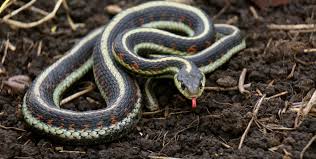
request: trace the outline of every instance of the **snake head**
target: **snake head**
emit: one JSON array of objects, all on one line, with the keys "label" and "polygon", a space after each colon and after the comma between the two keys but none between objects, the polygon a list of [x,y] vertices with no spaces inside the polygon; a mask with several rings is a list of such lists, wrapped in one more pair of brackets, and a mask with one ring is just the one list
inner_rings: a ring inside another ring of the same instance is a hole
[{"label": "snake head", "polygon": [[176,86],[181,93],[187,98],[191,100],[192,100],[192,107],[195,107],[196,105],[196,98],[200,96],[201,96],[202,93],[204,89],[205,83],[205,76],[198,68],[198,67],[193,64],[190,68],[185,67],[180,69],[175,75],[174,80]]}]

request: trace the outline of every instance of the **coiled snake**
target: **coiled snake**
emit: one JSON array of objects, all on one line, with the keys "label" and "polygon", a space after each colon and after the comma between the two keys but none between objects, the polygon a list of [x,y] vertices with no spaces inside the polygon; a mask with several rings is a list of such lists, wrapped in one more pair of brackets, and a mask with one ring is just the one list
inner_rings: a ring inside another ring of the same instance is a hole
[{"label": "coiled snake", "polygon": [[[205,78],[204,74],[211,72],[220,66],[236,53],[245,47],[245,43],[240,34],[239,29],[231,25],[219,24],[214,25],[210,19],[203,11],[187,5],[170,2],[156,1],[142,4],[124,11],[116,16],[104,27],[94,30],[73,47],[69,53],[50,66],[37,77],[25,95],[22,110],[25,121],[34,128],[57,138],[76,144],[86,144],[110,141],[116,139],[125,134],[136,124],[140,116],[142,96],[138,85],[131,74],[136,74],[148,77],[171,77],[179,91],[195,105],[196,98],[200,96],[204,88]],[[97,85],[102,95],[106,99],[107,108],[82,112],[60,109],[59,104],[63,92],[89,71],[92,67]],[[220,35],[215,42],[215,34]]]}]

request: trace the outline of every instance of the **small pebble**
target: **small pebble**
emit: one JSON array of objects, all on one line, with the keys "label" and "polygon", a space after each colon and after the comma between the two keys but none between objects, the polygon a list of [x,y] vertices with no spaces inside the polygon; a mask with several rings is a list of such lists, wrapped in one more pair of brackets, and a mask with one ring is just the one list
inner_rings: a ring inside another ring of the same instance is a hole
[{"label": "small pebble", "polygon": [[108,5],[105,7],[105,11],[110,14],[115,15],[122,11],[122,8],[119,6],[115,4],[110,4],[112,5]]},{"label": "small pebble", "polygon": [[11,88],[13,92],[18,92],[16,93],[23,92],[24,92],[25,89],[28,88],[31,83],[31,78],[25,75],[15,75],[17,76],[13,76],[8,79],[8,80],[3,82],[5,85]]}]

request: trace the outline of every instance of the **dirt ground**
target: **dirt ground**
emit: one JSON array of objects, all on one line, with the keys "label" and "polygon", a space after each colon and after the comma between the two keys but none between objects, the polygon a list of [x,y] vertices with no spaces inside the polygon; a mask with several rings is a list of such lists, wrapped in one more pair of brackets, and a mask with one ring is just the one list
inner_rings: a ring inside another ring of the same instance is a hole
[{"label": "dirt ground", "polygon": [[[207,1],[197,0],[191,4],[200,7],[212,17],[216,16],[215,23],[228,23],[238,26],[242,31],[247,43],[247,48],[236,55],[226,64],[207,76],[206,86],[236,85],[243,68],[247,69],[245,83],[251,83],[250,93],[245,95],[237,91],[205,91],[202,97],[198,99],[198,107],[195,111],[191,111],[190,101],[185,100],[175,89],[169,89],[172,82],[161,82],[158,92],[162,112],[151,115],[144,115],[135,129],[125,137],[112,142],[93,146],[69,146],[57,143],[31,131],[22,120],[19,109],[21,105],[24,92],[13,92],[10,87],[2,84],[0,96],[0,158],[146,158],[163,157],[192,158],[298,158],[304,147],[316,133],[316,118],[312,116],[307,116],[299,127],[293,130],[276,130],[281,127],[293,128],[297,113],[286,108],[299,103],[315,90],[316,82],[316,52],[304,53],[302,49],[316,48],[316,33],[295,31],[271,30],[266,26],[270,24],[316,24],[316,3],[311,0],[293,2],[287,5],[260,9],[252,2],[232,0],[229,6],[225,7],[224,1],[217,0]],[[124,9],[143,2],[127,0],[117,2],[96,0],[89,1],[68,0],[70,15],[75,23],[85,23],[84,27],[72,32],[68,24],[65,9],[61,7],[54,19],[38,27],[30,29],[13,29],[6,24],[0,22],[0,54],[2,59],[5,53],[4,42],[8,39],[16,47],[15,51],[7,48],[7,55],[1,69],[6,69],[0,76],[1,80],[5,81],[15,75],[26,75],[34,79],[41,71],[59,58],[71,48],[77,41],[91,30],[108,22],[112,17],[103,8],[109,4],[117,4]],[[86,95],[67,104],[64,108],[82,111],[101,108],[104,103],[98,91],[94,90]],[[263,101],[256,116],[256,120],[252,124],[244,140],[242,147],[238,149],[241,138],[251,119],[254,107],[263,94],[272,98]],[[15,18],[19,20],[29,21],[40,17],[36,14],[26,11]],[[50,11],[54,5],[53,1],[38,1],[34,6]],[[316,144],[314,143],[305,151],[304,158],[316,158]],[[69,95],[83,88],[80,83],[69,91]],[[81,81],[93,81],[90,75]],[[257,12],[258,18],[251,11],[251,5]],[[12,6],[5,13],[16,8]],[[280,93],[280,96],[272,97]]]}]

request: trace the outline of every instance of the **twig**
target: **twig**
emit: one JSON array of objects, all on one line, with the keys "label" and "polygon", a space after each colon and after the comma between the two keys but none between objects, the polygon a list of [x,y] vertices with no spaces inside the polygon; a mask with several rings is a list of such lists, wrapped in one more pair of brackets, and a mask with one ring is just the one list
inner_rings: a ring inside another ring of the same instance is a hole
[{"label": "twig", "polygon": [[286,91],[279,93],[269,97],[265,98],[267,100],[278,97],[284,95],[288,94],[288,92]]},{"label": "twig", "polygon": [[288,32],[293,33],[311,33],[316,32],[316,27],[315,29],[311,29],[301,30],[291,30]]},{"label": "twig", "polygon": [[74,23],[72,19],[73,18],[71,18],[69,13],[67,13],[67,20],[72,30],[75,31],[78,29],[76,28],[83,27],[86,25],[83,23]]},{"label": "twig", "polygon": [[11,51],[15,51],[16,50],[16,46],[14,46],[10,41],[6,42],[8,43],[8,47]]},{"label": "twig", "polygon": [[287,131],[291,130],[295,130],[297,128],[292,127],[294,128],[285,127],[280,125],[268,124],[267,125],[263,125],[268,129],[273,130],[287,130]]},{"label": "twig", "polygon": [[66,11],[67,19],[68,22],[72,30],[76,31],[78,29],[76,28],[83,27],[86,25],[83,23],[74,23],[71,17],[69,11],[70,13],[70,10],[66,1],[64,0],[63,2],[63,6]]},{"label": "twig", "polygon": [[34,4],[36,1],[37,0],[32,0],[30,1],[24,5],[19,8],[8,14],[3,17],[3,20],[6,20],[16,15],[27,8]]},{"label": "twig", "polygon": [[[310,112],[311,108],[315,105],[316,101],[315,102],[316,98],[316,92],[315,89],[313,93],[314,94],[310,95],[310,92],[304,97],[302,102],[303,104],[300,108],[295,119],[294,125],[294,129],[295,128],[299,127],[305,118],[308,113]],[[311,96],[311,97],[308,103],[307,104],[304,104],[307,98],[308,99],[310,97]],[[306,108],[305,106],[306,105]]]},{"label": "twig", "polygon": [[258,19],[262,19],[261,16],[260,18],[257,12],[253,6],[250,6],[249,8],[254,18],[258,20]]},{"label": "twig", "polygon": [[290,74],[287,76],[287,79],[289,79],[293,77],[294,76],[294,72],[297,65],[296,62],[292,67]]},{"label": "twig", "polygon": [[66,150],[62,150],[58,152],[63,153],[71,153],[82,154],[86,154],[86,152],[82,151],[76,151]]},{"label": "twig", "polygon": [[22,145],[24,146],[28,144],[31,140],[29,139]]},{"label": "twig", "polygon": [[258,101],[255,106],[252,114],[252,117],[249,123],[242,136],[239,144],[238,149],[241,149],[242,145],[249,130],[253,122],[257,117],[257,114],[262,103],[265,98],[266,95],[264,94]]},{"label": "twig", "polygon": [[1,60],[1,64],[4,64],[7,54],[8,50],[9,43],[9,39],[7,39],[5,43],[5,47],[4,54]]},{"label": "twig", "polygon": [[[39,8],[32,6],[28,7],[30,8],[26,8],[36,13],[38,13],[44,16],[47,16],[49,13]],[[24,4],[26,3],[19,1],[17,1],[13,4],[16,4],[20,6],[26,5]]]},{"label": "twig", "polygon": [[37,54],[37,56],[40,56],[42,51],[42,40],[41,40],[38,45]]},{"label": "twig", "polygon": [[[233,87],[227,87],[229,88],[221,87],[205,87],[204,90],[215,91],[232,91],[240,89],[237,87],[239,86],[235,86]],[[245,88],[250,88],[251,87],[251,83],[247,83],[249,84],[245,84],[244,87]]]},{"label": "twig", "polygon": [[222,146],[224,146],[224,147],[229,149],[233,148],[229,145],[221,141]]},{"label": "twig", "polygon": [[272,87],[275,81],[276,80],[271,80],[268,84],[267,88],[270,87]]},{"label": "twig", "polygon": [[316,28],[316,24],[302,24],[286,25],[270,24],[266,26],[269,28],[267,29],[276,30],[295,30],[310,29],[314,29]]},{"label": "twig", "polygon": [[300,59],[295,56],[297,55],[294,55],[294,60],[299,63],[306,66],[309,65],[311,65],[316,64],[316,62],[307,62]]},{"label": "twig", "polygon": [[256,88],[256,91],[259,96],[263,96],[262,91],[261,93],[260,89]]},{"label": "twig", "polygon": [[159,109],[161,110],[158,110],[150,112],[142,112],[142,116],[148,116],[160,113],[164,111],[164,109]]},{"label": "twig", "polygon": [[86,97],[86,99],[89,103],[100,104],[100,102],[95,100],[96,99],[94,99],[90,97]]},{"label": "twig", "polygon": [[162,146],[164,147],[165,145],[165,140],[168,133],[168,130],[163,136]]},{"label": "twig", "polygon": [[279,109],[278,114],[279,117],[281,121],[283,120],[283,116],[281,116],[285,113],[289,106],[289,102],[287,100],[283,103],[285,103],[283,108],[281,109]]},{"label": "twig", "polygon": [[239,19],[238,16],[234,16],[230,18],[224,23],[229,24],[233,24],[237,23],[238,19]]},{"label": "twig", "polygon": [[55,150],[62,153],[72,153],[83,154],[87,153],[84,151],[76,151],[68,150],[64,150],[63,147],[55,147]]},{"label": "twig", "polygon": [[10,42],[9,38],[4,42],[5,46],[4,54],[2,58],[1,63],[4,64],[7,54],[9,48],[11,51],[15,51],[16,49],[16,47]]},{"label": "twig", "polygon": [[215,20],[225,12],[230,6],[230,2],[227,0],[225,0],[225,5],[217,14],[212,17],[213,20]]},{"label": "twig", "polygon": [[173,112],[168,114],[169,116],[173,115],[182,114],[193,112],[191,111],[181,111],[177,112]]},{"label": "twig", "polygon": [[[4,16],[3,21],[15,27],[22,28],[31,28],[39,25],[53,18],[56,14],[60,6],[64,0],[58,0],[56,3],[54,8],[52,12],[51,12],[46,16],[39,20],[33,22],[27,23],[19,21],[13,20],[5,17]],[[28,7],[23,6],[20,8],[24,7],[24,9]],[[32,0],[31,2],[35,1],[36,0]],[[30,3],[30,2],[26,4],[26,5]]]},{"label": "twig", "polygon": [[[316,108],[312,108],[309,113],[310,115],[316,117]],[[290,108],[290,111],[296,112],[296,113],[300,111],[300,108]]]},{"label": "twig", "polygon": [[5,0],[2,4],[0,8],[0,15],[3,11],[7,6],[10,1],[11,0]]},{"label": "twig", "polygon": [[67,97],[60,102],[60,105],[66,104],[67,103],[87,93],[91,91],[95,88],[93,84],[89,84],[89,86],[88,86],[83,90],[76,93]]},{"label": "twig", "polygon": [[264,50],[263,54],[265,55],[267,50],[269,47],[272,41],[272,39],[271,37],[268,41],[268,42]]},{"label": "twig", "polygon": [[280,148],[283,148],[284,146],[282,143],[281,145],[275,146],[268,149],[269,151],[274,152]]},{"label": "twig", "polygon": [[13,130],[18,131],[25,132],[26,130],[15,127],[8,127],[1,125],[0,124],[0,128],[7,130]]},{"label": "twig", "polygon": [[312,107],[316,105],[316,90],[315,90],[311,98],[304,109],[302,110],[303,116],[305,116],[309,113],[312,108]]},{"label": "twig", "polygon": [[[164,131],[159,131],[159,134],[153,137],[152,140],[156,141],[160,139],[163,132]],[[168,131],[167,130],[167,132],[168,132]]]},{"label": "twig", "polygon": [[311,48],[313,49],[304,49],[303,52],[306,53],[316,52],[316,48]]},{"label": "twig", "polygon": [[246,91],[244,86],[245,78],[247,70],[248,69],[244,68],[241,73],[239,78],[238,87],[241,94],[250,94],[250,93],[247,89]]},{"label": "twig", "polygon": [[303,159],[304,155],[304,154],[306,151],[310,146],[316,139],[316,135],[314,135],[303,149],[301,153],[300,154],[300,159]]},{"label": "twig", "polygon": [[285,158],[292,158],[294,156],[284,148],[283,147],[283,152],[286,154],[282,157]]}]

